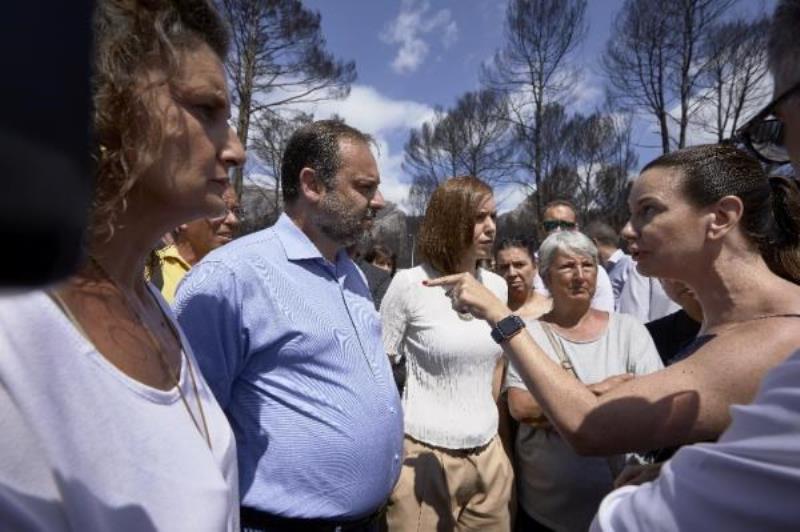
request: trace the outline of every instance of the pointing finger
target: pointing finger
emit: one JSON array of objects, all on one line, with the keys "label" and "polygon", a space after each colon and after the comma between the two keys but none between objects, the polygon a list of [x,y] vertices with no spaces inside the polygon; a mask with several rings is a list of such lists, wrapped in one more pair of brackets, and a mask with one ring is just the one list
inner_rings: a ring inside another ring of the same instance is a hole
[{"label": "pointing finger", "polygon": [[443,276],[435,279],[425,280],[422,281],[423,285],[431,287],[440,286],[449,286],[458,283],[462,276],[462,274],[455,274],[453,275]]}]

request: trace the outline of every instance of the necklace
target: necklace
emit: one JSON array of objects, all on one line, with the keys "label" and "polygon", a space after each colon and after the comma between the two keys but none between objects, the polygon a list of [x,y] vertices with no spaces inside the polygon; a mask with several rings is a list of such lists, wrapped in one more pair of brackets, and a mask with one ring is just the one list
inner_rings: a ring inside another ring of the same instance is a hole
[{"label": "necklace", "polygon": [[[200,423],[192,411],[180,385],[179,378],[171,371],[161,344],[146,324],[126,293],[109,274],[105,268],[90,254],[90,261],[104,277],[106,277],[122,296],[127,306],[135,317],[139,325],[145,332],[155,348],[164,369],[173,382],[177,389],[181,400],[192,421],[200,434],[206,442],[210,450],[212,449],[209,431],[204,411],[199,394],[196,379],[191,362],[183,350],[180,335],[168,316],[164,316],[170,330],[180,349],[181,359],[186,361],[198,410],[200,415]],[[149,288],[145,286],[145,290],[163,315],[163,310],[150,292]]]}]

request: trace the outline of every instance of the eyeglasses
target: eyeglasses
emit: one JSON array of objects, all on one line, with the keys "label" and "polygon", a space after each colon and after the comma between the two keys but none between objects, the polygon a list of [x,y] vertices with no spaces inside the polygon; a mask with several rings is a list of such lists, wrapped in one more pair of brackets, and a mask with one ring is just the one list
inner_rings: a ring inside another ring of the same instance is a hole
[{"label": "eyeglasses", "polygon": [[574,230],[576,227],[576,223],[562,220],[544,220],[542,223],[544,230],[549,233],[558,229],[565,230]]},{"label": "eyeglasses", "polygon": [[788,164],[790,160],[787,149],[784,143],[784,124],[774,114],[776,107],[800,89],[800,83],[793,86],[771,102],[736,132],[730,142],[741,143],[758,158],[764,162],[774,164]]},{"label": "eyeglasses", "polygon": [[237,207],[232,209],[228,208],[224,213],[218,216],[209,218],[207,219],[212,223],[220,223],[224,221],[229,215],[233,214],[237,219],[241,220],[242,216],[242,210]]}]

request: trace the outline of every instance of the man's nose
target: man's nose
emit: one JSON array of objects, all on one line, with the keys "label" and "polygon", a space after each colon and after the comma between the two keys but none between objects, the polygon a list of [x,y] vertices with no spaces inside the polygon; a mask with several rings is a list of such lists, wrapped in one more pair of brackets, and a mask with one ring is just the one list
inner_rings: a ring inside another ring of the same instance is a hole
[{"label": "man's nose", "polygon": [[380,190],[381,189],[377,189],[374,195],[370,201],[369,206],[376,211],[381,209],[385,206],[386,202]]}]

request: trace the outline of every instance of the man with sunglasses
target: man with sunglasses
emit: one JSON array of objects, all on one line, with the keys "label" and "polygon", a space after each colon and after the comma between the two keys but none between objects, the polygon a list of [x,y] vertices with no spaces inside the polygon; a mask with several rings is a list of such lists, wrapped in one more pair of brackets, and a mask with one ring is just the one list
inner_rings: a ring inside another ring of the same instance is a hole
[{"label": "man with sunglasses", "polygon": [[[800,168],[800,46],[796,34],[797,28],[781,30],[779,21],[773,27],[773,32],[770,37],[769,64],[774,80],[774,99],[736,132],[732,141],[743,145],[762,162],[775,166],[779,166],[791,163],[794,169],[796,179]],[[784,2],[781,7],[785,14],[794,9],[800,9],[795,2]]]},{"label": "man with sunglasses", "polygon": [[[554,232],[563,231],[579,231],[579,226],[577,219],[576,210],[573,204],[566,200],[558,199],[550,202],[544,208],[541,225],[542,233],[542,240]],[[614,312],[614,298],[612,286],[608,275],[605,269],[598,265],[596,289],[591,305],[595,309],[608,312]],[[547,297],[551,297],[537,271],[534,281],[534,290]]]}]

